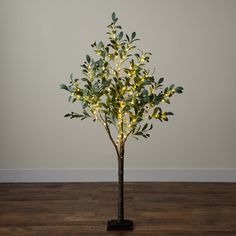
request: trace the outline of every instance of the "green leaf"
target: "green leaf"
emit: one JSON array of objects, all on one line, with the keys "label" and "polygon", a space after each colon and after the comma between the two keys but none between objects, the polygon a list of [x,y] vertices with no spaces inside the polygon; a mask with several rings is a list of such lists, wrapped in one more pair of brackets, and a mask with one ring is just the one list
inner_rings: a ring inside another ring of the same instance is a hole
[{"label": "green leaf", "polygon": [[92,84],[87,78],[83,78],[80,80],[87,82],[89,87],[88,87],[89,89],[92,85]]},{"label": "green leaf", "polygon": [[99,49],[100,48],[104,46],[103,42],[101,40],[98,44]]},{"label": "green leaf", "polygon": [[90,116],[86,110],[83,110],[83,112],[86,117],[90,117]]},{"label": "green leaf", "polygon": [[162,79],[161,77],[158,81],[158,84],[161,84],[164,80],[163,76]]},{"label": "green leaf", "polygon": [[158,109],[158,107],[155,107],[154,112],[153,110],[153,115],[155,115],[157,113]]},{"label": "green leaf", "polygon": [[143,133],[142,132],[138,132],[133,135],[143,135]]},{"label": "green leaf", "polygon": [[128,35],[126,33],[126,37],[128,41],[129,43],[130,41],[130,39]]},{"label": "green leaf", "polygon": [[112,14],[112,20],[115,21],[116,17],[116,13],[114,11]]},{"label": "green leaf", "polygon": [[176,87],[177,90],[183,90],[183,87],[179,86],[180,87]]},{"label": "green leaf", "polygon": [[148,91],[145,89],[144,88],[141,92],[142,95],[147,96],[148,95]]},{"label": "green leaf", "polygon": [[69,113],[67,114],[65,114],[64,117],[70,117],[72,115]]},{"label": "green leaf", "polygon": [[117,22],[118,18],[116,17],[116,13],[114,11],[112,14],[112,20],[114,24]]},{"label": "green leaf", "polygon": [[115,45],[116,43],[116,41],[114,40],[110,40],[111,43]]},{"label": "green leaf", "polygon": [[153,128],[153,124],[151,124],[150,128],[147,130],[149,131]]},{"label": "green leaf", "polygon": [[182,93],[183,91],[183,87],[176,87],[175,90],[176,93]]},{"label": "green leaf", "polygon": [[132,42],[139,41],[141,39],[135,38],[137,39],[133,39]]},{"label": "green leaf", "polygon": [[135,37],[136,35],[136,32],[133,32],[131,36],[132,41]]},{"label": "green leaf", "polygon": [[164,121],[168,121],[168,119],[169,118],[166,117],[162,118]]},{"label": "green leaf", "polygon": [[61,84],[60,87],[62,89],[69,91],[68,87],[64,84]]},{"label": "green leaf", "polygon": [[91,47],[95,47],[96,45],[96,41],[93,42],[95,43],[91,44]]},{"label": "green leaf", "polygon": [[147,123],[143,126],[142,131],[146,130],[146,129],[148,125],[148,123]]},{"label": "green leaf", "polygon": [[84,110],[88,105],[88,103],[86,102],[85,101],[82,107]]},{"label": "green leaf", "polygon": [[89,55],[86,55],[86,59],[89,64],[91,60],[91,59]]},{"label": "green leaf", "polygon": [[70,79],[73,80],[73,73],[70,74]]},{"label": "green leaf", "polygon": [[121,31],[118,36],[118,39],[121,40],[123,36],[123,31]]},{"label": "green leaf", "polygon": [[73,118],[80,118],[84,116],[85,115],[77,114],[79,113],[74,113],[73,116]]}]

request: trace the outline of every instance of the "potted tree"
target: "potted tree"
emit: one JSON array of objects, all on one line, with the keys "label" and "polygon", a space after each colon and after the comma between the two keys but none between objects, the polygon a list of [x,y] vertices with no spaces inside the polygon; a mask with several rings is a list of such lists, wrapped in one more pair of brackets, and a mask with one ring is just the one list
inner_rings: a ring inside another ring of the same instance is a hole
[{"label": "potted tree", "polygon": [[75,78],[71,73],[69,85],[62,84],[59,86],[69,92],[69,101],[73,103],[78,101],[82,106],[81,112],[72,112],[65,115],[65,117],[74,118],[79,118],[83,120],[91,117],[93,121],[97,121],[101,123],[108,135],[115,150],[118,162],[118,204],[117,219],[108,221],[107,230],[125,229],[129,230],[133,230],[133,222],[124,218],[124,163],[125,145],[128,138],[133,137],[137,139],[140,137],[148,138],[150,136],[149,131],[154,127],[150,122],[154,119],[161,121],[168,121],[168,117],[174,114],[170,112],[163,111],[161,107],[165,103],[169,104],[171,96],[177,93],[182,93],[183,88],[173,84],[165,87],[163,85],[164,79],[162,78],[155,80],[154,76],[147,67],[151,54],[150,52],[144,52],[137,48],[135,44],[137,40],[135,31],[130,35],[124,33],[121,26],[117,24],[118,19],[115,13],[112,13],[112,22],[107,26],[109,42],[106,44],[100,41],[99,43],[95,42],[91,45],[96,53],[96,60],[87,55],[85,62],[80,66],[82,67],[83,79]]}]

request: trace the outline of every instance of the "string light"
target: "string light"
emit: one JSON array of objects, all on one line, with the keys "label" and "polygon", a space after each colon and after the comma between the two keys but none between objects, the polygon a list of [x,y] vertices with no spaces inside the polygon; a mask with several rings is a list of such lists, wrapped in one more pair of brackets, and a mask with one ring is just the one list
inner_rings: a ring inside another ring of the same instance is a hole
[{"label": "string light", "polygon": [[120,101],[120,108],[124,108],[125,107],[125,103],[122,101]]},{"label": "string light", "polygon": [[[122,114],[120,113],[118,113],[118,119],[122,119]],[[121,122],[120,120],[119,122]]]},{"label": "string light", "polygon": [[166,112],[162,113],[161,118],[166,119],[167,117],[166,113],[164,113]]}]

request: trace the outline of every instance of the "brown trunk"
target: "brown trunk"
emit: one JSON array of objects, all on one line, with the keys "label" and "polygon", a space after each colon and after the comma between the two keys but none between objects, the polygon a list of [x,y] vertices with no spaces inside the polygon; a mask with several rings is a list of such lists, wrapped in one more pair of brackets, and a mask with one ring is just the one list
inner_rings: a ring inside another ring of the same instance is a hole
[{"label": "brown trunk", "polygon": [[120,222],[124,221],[124,145],[121,145],[120,150],[120,155],[118,157],[118,210],[117,221]]},{"label": "brown trunk", "polygon": [[123,192],[124,186],[123,187],[124,178],[123,180],[124,174],[124,159],[123,157],[119,157],[118,160],[118,219],[117,217],[118,222],[122,222],[124,219],[124,190]]},{"label": "brown trunk", "polygon": [[124,219],[124,142],[121,142],[119,148],[118,152],[117,150],[118,164],[118,194],[117,198],[118,202],[117,209],[117,219],[115,220],[111,220],[107,222],[107,230],[133,230],[133,221],[128,219]]}]

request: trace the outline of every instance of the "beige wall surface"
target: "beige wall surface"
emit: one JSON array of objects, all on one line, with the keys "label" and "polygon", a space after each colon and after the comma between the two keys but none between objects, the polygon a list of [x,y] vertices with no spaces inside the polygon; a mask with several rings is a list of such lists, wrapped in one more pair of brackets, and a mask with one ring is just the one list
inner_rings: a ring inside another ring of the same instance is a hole
[{"label": "beige wall surface", "polygon": [[156,67],[155,77],[165,76],[167,84],[173,83],[184,86],[184,95],[175,97],[168,109],[175,113],[168,123],[155,122],[150,139],[129,140],[126,151],[126,167],[131,168],[236,168],[236,101],[235,97],[236,79],[236,1],[224,0],[144,0],[115,1],[107,0],[92,1],[88,0],[0,0],[0,144],[0,169],[41,168],[115,168],[117,164],[114,150],[105,132],[100,125],[91,121],[69,120],[63,117],[65,113],[76,110],[80,104],[68,104],[66,92],[59,89],[59,84],[68,82],[70,73],[81,74],[80,66],[87,53],[92,54],[91,43],[95,40],[105,40],[106,25],[110,24],[110,15],[114,10],[117,14],[121,24],[128,33],[135,31],[141,40],[138,44],[140,48],[153,53],[150,68]]}]

